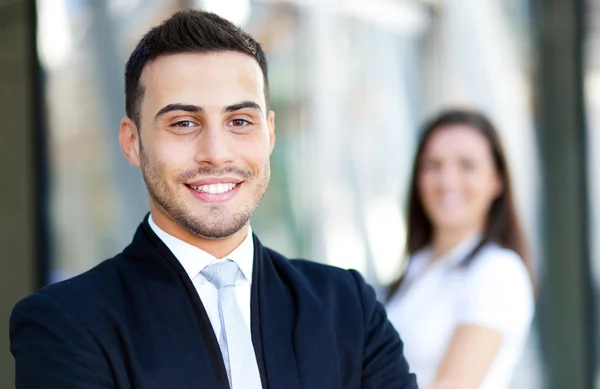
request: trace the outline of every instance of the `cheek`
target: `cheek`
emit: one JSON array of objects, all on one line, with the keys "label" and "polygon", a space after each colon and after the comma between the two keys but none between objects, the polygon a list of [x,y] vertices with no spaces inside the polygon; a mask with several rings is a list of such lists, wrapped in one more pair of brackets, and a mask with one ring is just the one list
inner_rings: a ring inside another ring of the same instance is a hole
[{"label": "cheek", "polygon": [[157,136],[155,148],[160,155],[166,158],[185,158],[193,155],[194,149],[198,148],[197,139],[191,136],[192,135],[179,136],[167,133],[162,135],[158,137]]},{"label": "cheek", "polygon": [[188,168],[193,154],[188,148],[180,144],[170,144],[166,142],[160,142],[159,147],[155,145],[151,149],[147,150],[144,144],[145,156],[148,162],[154,169],[159,171],[163,175],[174,175],[181,171],[185,170],[187,165]]},{"label": "cheek", "polygon": [[245,147],[238,147],[235,153],[236,156],[240,161],[244,161],[252,170],[264,172],[264,166],[269,163],[270,159],[270,154],[269,145],[261,143],[261,144],[246,145]]},{"label": "cheek", "polygon": [[175,169],[181,169],[187,166],[189,167],[190,163],[194,161],[194,150],[190,147],[185,147],[180,146],[176,147],[166,147],[161,149],[160,156],[161,161],[169,166],[171,166]]},{"label": "cheek", "polygon": [[435,175],[431,173],[421,173],[418,179],[417,184],[418,194],[421,198],[425,206],[427,207],[435,200],[437,189],[437,182]]},{"label": "cheek", "polygon": [[465,181],[465,191],[473,201],[479,207],[486,207],[492,202],[496,195],[497,190],[495,181],[491,180],[486,176],[474,176]]}]

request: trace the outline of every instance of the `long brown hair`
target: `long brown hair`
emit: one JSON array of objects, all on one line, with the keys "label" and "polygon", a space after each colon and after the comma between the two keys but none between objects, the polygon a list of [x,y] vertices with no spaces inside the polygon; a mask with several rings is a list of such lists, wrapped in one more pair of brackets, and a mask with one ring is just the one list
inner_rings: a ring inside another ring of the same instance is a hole
[{"label": "long brown hair", "polygon": [[[425,211],[418,188],[418,178],[422,156],[428,141],[433,134],[447,126],[462,125],[468,126],[483,135],[487,140],[491,148],[494,165],[503,185],[503,189],[500,195],[491,204],[482,238],[478,245],[461,261],[460,266],[468,266],[475,258],[480,249],[490,242],[494,242],[505,248],[511,249],[519,255],[527,268],[533,284],[533,273],[529,258],[526,241],[521,228],[513,195],[511,180],[504,152],[496,129],[489,119],[480,112],[460,109],[446,110],[432,119],[425,126],[417,150],[413,166],[408,203],[408,219],[406,243],[406,251],[410,258],[418,251],[430,243],[433,236],[433,226]],[[388,301],[400,287],[410,263],[410,259],[403,273],[389,288],[388,295]]]}]

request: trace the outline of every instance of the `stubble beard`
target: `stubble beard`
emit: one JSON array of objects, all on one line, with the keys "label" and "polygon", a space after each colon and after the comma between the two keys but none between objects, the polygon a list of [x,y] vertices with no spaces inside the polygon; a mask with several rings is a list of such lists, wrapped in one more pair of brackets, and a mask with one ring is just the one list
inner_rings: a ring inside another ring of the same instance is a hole
[{"label": "stubble beard", "polygon": [[[187,206],[180,195],[170,187],[167,182],[147,157],[140,142],[140,164],[144,181],[151,199],[162,208],[177,224],[196,236],[207,239],[221,239],[232,235],[239,231],[248,223],[266,192],[270,179],[270,164],[268,160],[264,166],[262,176],[256,187],[253,198],[245,202],[239,210],[235,210],[231,213],[226,205],[217,204],[209,206],[203,215],[195,215],[191,209]],[[253,181],[249,179],[257,176],[250,171],[237,168],[219,169],[216,175],[226,173],[235,172],[245,177],[244,185]],[[208,175],[208,168],[201,168],[194,171],[185,172],[178,177],[176,184],[183,186],[184,177],[192,177],[199,172]]]}]

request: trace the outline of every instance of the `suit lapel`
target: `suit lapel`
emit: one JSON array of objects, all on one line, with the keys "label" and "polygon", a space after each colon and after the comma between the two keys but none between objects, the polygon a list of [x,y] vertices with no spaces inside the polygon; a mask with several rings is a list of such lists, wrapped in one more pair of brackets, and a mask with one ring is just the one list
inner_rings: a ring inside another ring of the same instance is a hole
[{"label": "suit lapel", "polygon": [[179,262],[151,229],[146,218],[136,233],[133,243],[127,248],[125,252],[129,250],[131,254],[142,259],[139,267],[152,307],[156,309],[164,324],[164,332],[169,334],[173,347],[177,352],[177,356],[186,369],[187,375],[187,383],[184,387],[198,387],[214,389],[229,389],[229,385],[219,346],[207,314],[195,288]]},{"label": "suit lapel", "polygon": [[254,242],[260,269],[258,286],[259,290],[261,331],[265,365],[270,388],[301,389],[342,389],[340,370],[340,357],[331,319],[331,313],[326,311],[321,302],[316,296],[303,277],[288,260],[282,257],[276,257],[263,247],[255,236]]},{"label": "suit lapel", "polygon": [[251,296],[251,333],[252,341],[257,361],[263,389],[268,389],[268,378],[266,374],[265,364],[261,332],[261,322],[259,294],[259,270],[260,256],[258,250],[256,250],[256,239],[254,236],[253,238],[255,250],[254,251]]},{"label": "suit lapel", "polygon": [[296,314],[290,292],[275,270],[266,251],[255,236],[254,238],[254,248],[259,270],[258,283],[253,289],[257,288],[257,293],[259,301],[260,328],[264,357],[265,368],[270,388],[283,389],[300,389],[294,346],[292,339]]}]

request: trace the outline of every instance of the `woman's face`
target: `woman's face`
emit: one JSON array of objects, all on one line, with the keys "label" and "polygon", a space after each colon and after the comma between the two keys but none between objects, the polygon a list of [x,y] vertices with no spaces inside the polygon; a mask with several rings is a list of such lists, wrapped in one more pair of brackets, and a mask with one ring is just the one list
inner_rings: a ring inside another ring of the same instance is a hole
[{"label": "woman's face", "polygon": [[484,135],[467,125],[450,125],[436,129],[427,141],[419,163],[418,188],[424,208],[432,223],[434,230],[468,231],[483,228],[490,207],[494,199],[501,195],[502,183],[494,164],[491,146]]}]

